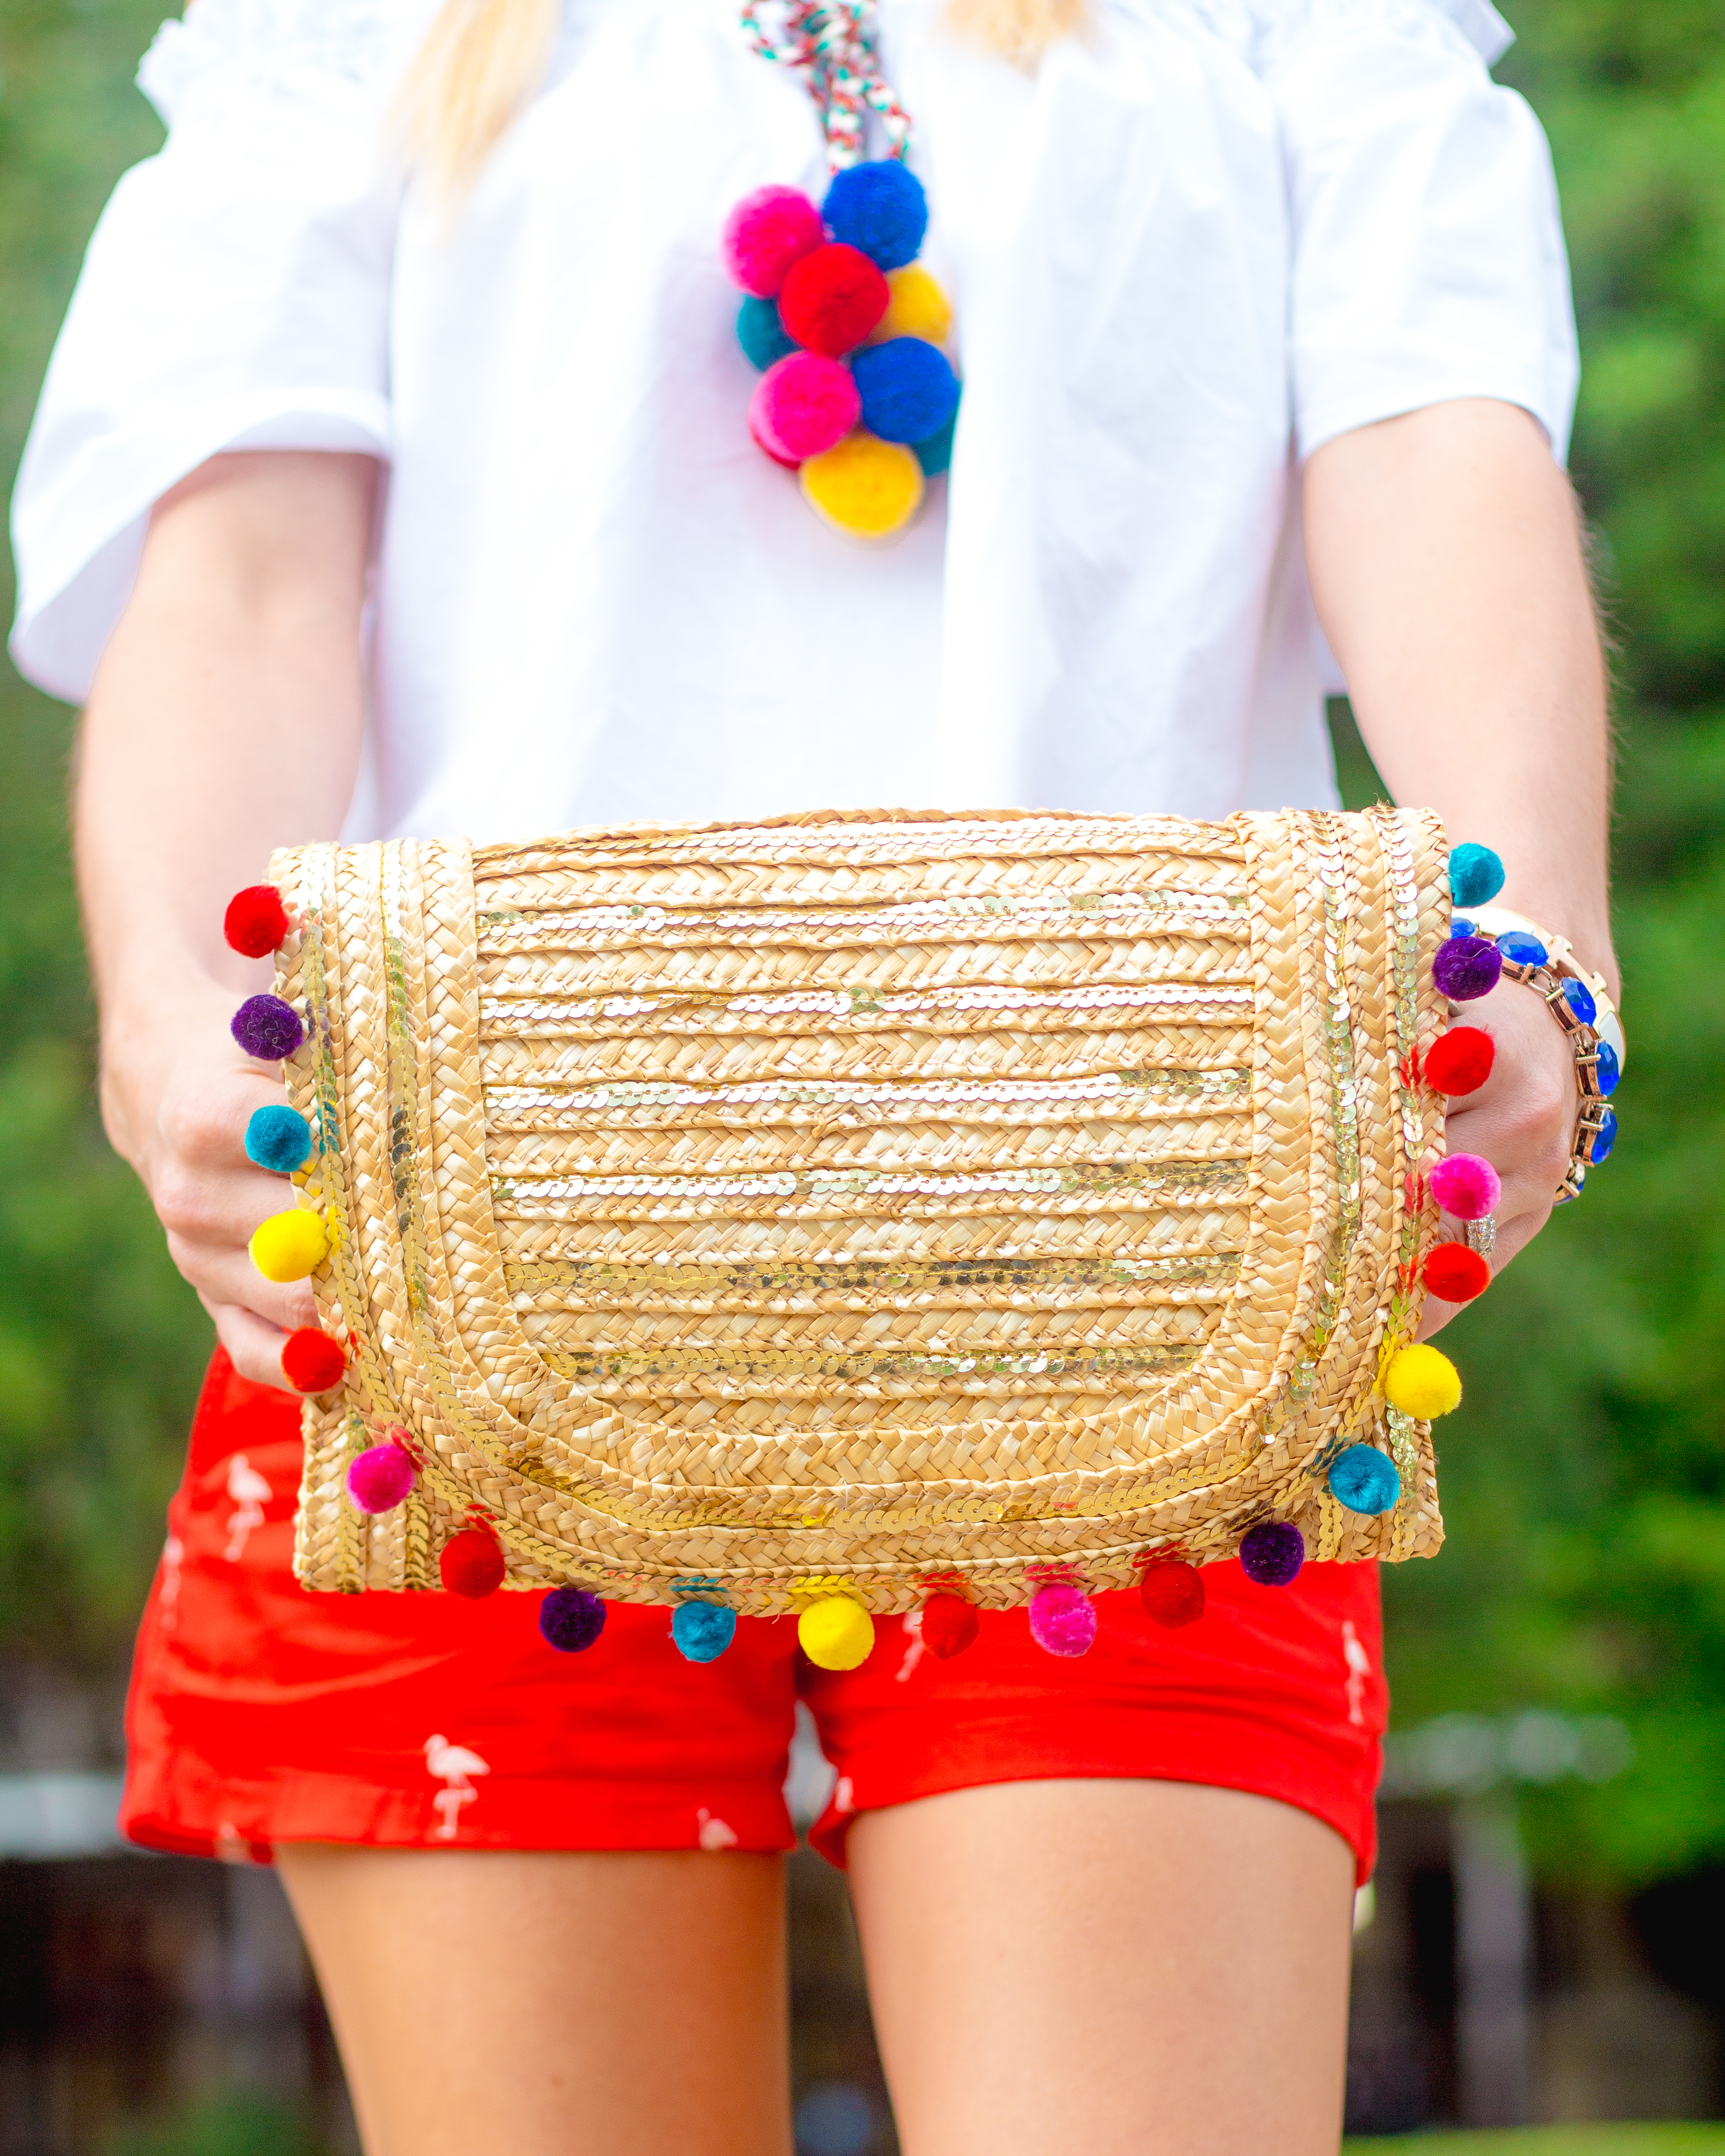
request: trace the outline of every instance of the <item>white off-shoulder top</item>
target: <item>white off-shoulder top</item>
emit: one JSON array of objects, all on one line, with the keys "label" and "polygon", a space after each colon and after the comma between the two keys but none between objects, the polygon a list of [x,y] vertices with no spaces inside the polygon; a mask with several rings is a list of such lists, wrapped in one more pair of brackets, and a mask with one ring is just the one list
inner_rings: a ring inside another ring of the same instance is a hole
[{"label": "white off-shoulder top", "polygon": [[764,181],[824,186],[819,121],[798,79],[753,52],[731,0],[570,0],[550,74],[452,223],[428,204],[390,148],[391,100],[431,12],[427,0],[198,0],[151,45],[139,80],[169,126],[166,147],[123,178],[99,226],[49,373],[13,503],[21,595],[12,649],[23,672],[59,696],[82,697],[129,591],[151,503],[210,454],[238,446],[369,450],[390,466],[369,623],[372,706],[365,771],[347,834],[520,836],[583,822],[747,817],[813,806],[1026,806],[1211,815],[1334,798],[1297,512],[1300,461],[1337,433],[1446,398],[1488,395],[1526,407],[1563,453],[1577,374],[1565,258],[1546,141],[1527,106],[1487,73],[1509,35],[1485,0],[1099,0],[1094,35],[1057,47],[1032,77],[943,34],[938,0],[880,0],[885,69],[909,110],[933,217],[924,257],[952,294],[964,395],[952,463],[908,536],[877,552],[828,530],[748,437],[751,387],[717,241],[729,206]]}]

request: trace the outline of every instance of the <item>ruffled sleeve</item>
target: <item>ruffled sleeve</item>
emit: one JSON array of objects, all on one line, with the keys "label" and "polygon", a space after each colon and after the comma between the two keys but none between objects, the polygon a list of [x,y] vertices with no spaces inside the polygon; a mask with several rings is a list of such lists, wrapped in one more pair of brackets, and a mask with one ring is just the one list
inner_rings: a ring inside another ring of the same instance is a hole
[{"label": "ruffled sleeve", "polygon": [[1509,42],[1509,33],[1486,0],[1266,0],[1260,10],[1260,71],[1276,102],[1284,142],[1292,232],[1291,350],[1296,439],[1303,457],[1341,432],[1450,398],[1488,396],[1521,404],[1539,420],[1559,457],[1566,449],[1578,380],[1576,341],[1566,256],[1548,147],[1539,124],[1522,98],[1492,81],[1487,66]]},{"label": "ruffled sleeve", "polygon": [[387,154],[384,123],[405,29],[386,0],[195,0],[185,22],[165,23],[138,76],[169,129],[165,148],[123,177],[99,223],[49,369],[12,506],[20,596],[11,648],[21,671],[53,694],[81,700],[131,587],[151,505],[213,453],[244,447],[389,452],[388,288],[399,187]]}]

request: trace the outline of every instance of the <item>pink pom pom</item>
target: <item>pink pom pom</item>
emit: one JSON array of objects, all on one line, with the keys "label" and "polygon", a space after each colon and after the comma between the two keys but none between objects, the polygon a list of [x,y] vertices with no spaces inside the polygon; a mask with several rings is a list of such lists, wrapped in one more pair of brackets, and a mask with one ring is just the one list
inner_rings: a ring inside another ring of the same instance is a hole
[{"label": "pink pom pom", "polygon": [[404,1501],[413,1487],[416,1471],[405,1450],[392,1442],[371,1448],[357,1455],[349,1465],[346,1484],[351,1501],[360,1512],[373,1515],[388,1512]]},{"label": "pink pom pom", "polygon": [[779,462],[798,464],[834,446],[855,428],[860,418],[860,397],[850,371],[838,361],[799,351],[776,362],[762,376],[750,402],[750,426],[757,442]]},{"label": "pink pom pom", "polygon": [[1468,1221],[1481,1219],[1493,1212],[1502,1198],[1502,1187],[1498,1175],[1489,1162],[1480,1157],[1465,1153],[1453,1155],[1439,1163],[1430,1173],[1430,1190],[1442,1210],[1454,1218]]},{"label": "pink pom pom", "polygon": [[825,236],[819,212],[809,198],[797,190],[783,185],[768,185],[753,192],[735,207],[723,225],[721,255],[730,275],[745,291],[758,298],[776,299],[793,264],[824,242]]},{"label": "pink pom pom", "polygon": [[1097,1627],[1096,1610],[1087,1595],[1076,1585],[1052,1584],[1040,1589],[1029,1605],[1029,1621],[1033,1640],[1046,1651],[1062,1657],[1076,1657],[1086,1652],[1094,1641]]}]

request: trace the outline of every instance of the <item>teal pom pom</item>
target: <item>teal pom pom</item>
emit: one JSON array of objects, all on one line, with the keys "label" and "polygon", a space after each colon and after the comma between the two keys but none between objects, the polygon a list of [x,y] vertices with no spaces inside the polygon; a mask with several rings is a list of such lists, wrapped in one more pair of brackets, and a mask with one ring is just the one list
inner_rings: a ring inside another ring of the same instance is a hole
[{"label": "teal pom pom", "polygon": [[762,372],[798,348],[792,338],[783,331],[775,300],[749,296],[742,301],[736,324],[737,339],[745,355],[757,369]]},{"label": "teal pom pom", "polygon": [[1491,849],[1469,842],[1455,847],[1450,855],[1449,872],[1452,896],[1456,906],[1467,907],[1487,905],[1503,888],[1506,873],[1501,858]]},{"label": "teal pom pom", "polygon": [[312,1151],[311,1131],[305,1119],[287,1105],[272,1105],[255,1110],[247,1123],[244,1141],[246,1155],[257,1166],[278,1173],[292,1173],[304,1164]]},{"label": "teal pom pom", "polygon": [[925,475],[932,477],[947,470],[950,466],[956,430],[957,414],[956,410],[945,426],[927,440],[911,445]]},{"label": "teal pom pom", "polygon": [[1332,1495],[1347,1509],[1362,1515],[1376,1516],[1391,1510],[1401,1495],[1400,1479],[1394,1465],[1385,1455],[1369,1445],[1358,1444],[1343,1451],[1330,1467],[1328,1481]]},{"label": "teal pom pom", "polygon": [[678,1604],[673,1613],[671,1628],[673,1641],[685,1658],[693,1663],[702,1664],[712,1662],[729,1647],[736,1631],[736,1613],[722,1604],[697,1599]]}]

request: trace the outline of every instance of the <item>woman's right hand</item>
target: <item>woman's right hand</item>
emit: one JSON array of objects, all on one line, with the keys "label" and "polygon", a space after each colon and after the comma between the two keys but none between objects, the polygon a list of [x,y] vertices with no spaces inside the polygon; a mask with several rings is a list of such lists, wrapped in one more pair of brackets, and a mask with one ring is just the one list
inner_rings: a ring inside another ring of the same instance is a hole
[{"label": "woman's right hand", "polygon": [[268,963],[241,957],[223,941],[223,912],[234,892],[264,877],[274,849],[335,836],[352,796],[363,728],[362,615],[378,475],[368,456],[271,450],[217,456],[163,497],[153,511],[131,596],[101,660],[79,742],[74,801],[78,865],[86,933],[102,1020],[102,1106],[110,1139],[146,1182],[177,1267],[198,1293],[237,1368],[247,1378],[280,1388],[285,1334],[316,1320],[309,1286],[269,1282],[251,1263],[247,1244],[259,1224],[295,1203],[291,1183],[249,1162],[244,1133],[254,1110],[284,1099],[278,1069],[246,1057],[228,1029],[240,1002],[269,986]]},{"label": "woman's right hand", "polygon": [[208,1310],[237,1371],[256,1382],[283,1389],[281,1349],[288,1332],[317,1322],[311,1283],[274,1284],[259,1272],[249,1255],[249,1239],[262,1220],[295,1203],[290,1179],[254,1166],[244,1150],[246,1126],[254,1111],[286,1097],[275,1067],[248,1058],[233,1040],[228,1024],[242,996],[213,981],[133,1015],[112,1013],[105,1029],[101,1084],[104,1118],[110,1139],[142,1178],[167,1235],[170,1255]]}]

